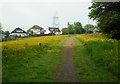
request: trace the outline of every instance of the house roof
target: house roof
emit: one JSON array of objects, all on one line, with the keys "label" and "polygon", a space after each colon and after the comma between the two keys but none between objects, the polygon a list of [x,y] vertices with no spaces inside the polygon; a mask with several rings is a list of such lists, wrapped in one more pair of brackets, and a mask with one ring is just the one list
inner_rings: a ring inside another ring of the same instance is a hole
[{"label": "house roof", "polygon": [[11,33],[27,33],[25,31],[18,27],[19,28],[14,29]]},{"label": "house roof", "polygon": [[59,27],[49,27],[49,31],[53,31],[60,32]]},{"label": "house roof", "polygon": [[31,27],[31,29],[45,29],[37,25],[33,25],[35,26]]}]

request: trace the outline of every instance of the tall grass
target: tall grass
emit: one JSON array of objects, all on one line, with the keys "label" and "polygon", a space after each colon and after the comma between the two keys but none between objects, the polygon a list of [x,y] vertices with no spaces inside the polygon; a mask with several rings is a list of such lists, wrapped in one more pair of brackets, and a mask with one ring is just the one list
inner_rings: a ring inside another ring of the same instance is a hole
[{"label": "tall grass", "polygon": [[95,63],[97,67],[100,67],[107,70],[107,71],[111,73],[115,76],[118,77],[120,74],[119,70],[120,70],[119,66],[118,68],[119,65],[118,64],[120,60],[119,57],[118,49],[119,51],[118,46],[118,42],[120,41],[116,40],[108,39],[104,37],[95,36],[91,35],[77,35],[76,38],[77,36],[77,40],[78,38],[81,43],[82,41],[82,44],[86,49],[88,52],[88,54],[91,60],[95,62],[93,63]]},{"label": "tall grass", "polygon": [[46,36],[44,37],[37,37],[31,38],[19,39],[17,40],[0,43],[0,44],[2,47],[2,54],[3,76],[3,82],[50,82],[54,81],[54,76],[53,78],[54,70],[56,70],[57,65],[59,62],[59,55],[61,52],[62,48],[61,46],[64,41],[64,38],[68,36]]}]

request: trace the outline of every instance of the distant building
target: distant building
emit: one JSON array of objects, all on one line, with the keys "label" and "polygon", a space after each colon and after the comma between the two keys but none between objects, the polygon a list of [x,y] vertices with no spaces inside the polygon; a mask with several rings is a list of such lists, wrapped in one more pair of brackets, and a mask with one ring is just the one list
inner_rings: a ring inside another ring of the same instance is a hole
[{"label": "distant building", "polygon": [[9,36],[12,37],[26,37],[27,35],[25,31],[18,27],[19,28],[14,29]]},{"label": "distant building", "polygon": [[50,32],[51,35],[59,35],[60,34],[59,23],[59,17],[55,14],[53,17],[53,26],[48,28]]},{"label": "distant building", "polygon": [[88,31],[89,33],[93,33],[94,32],[94,28],[89,28]]},{"label": "distant building", "polygon": [[7,35],[4,34],[0,34],[0,41],[4,41],[5,40],[5,36]]},{"label": "distant building", "polygon": [[43,35],[45,32],[44,28],[41,27],[37,25],[35,25],[29,29],[32,31],[33,31],[33,35],[36,35],[34,34],[39,35]]},{"label": "distant building", "polygon": [[95,33],[100,33],[100,30],[96,28],[92,31]]},{"label": "distant building", "polygon": [[59,27],[49,27],[49,30],[51,34],[58,35],[60,34],[60,30]]},{"label": "distant building", "polygon": [[45,34],[46,35],[50,34],[50,32],[48,28],[47,27]]}]

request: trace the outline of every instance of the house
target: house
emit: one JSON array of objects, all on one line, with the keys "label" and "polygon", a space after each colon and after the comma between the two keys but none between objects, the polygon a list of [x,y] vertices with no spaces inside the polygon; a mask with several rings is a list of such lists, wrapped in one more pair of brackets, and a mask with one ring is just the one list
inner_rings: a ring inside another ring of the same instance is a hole
[{"label": "house", "polygon": [[27,35],[25,31],[18,27],[19,28],[14,29],[9,36],[12,37],[19,37],[17,38],[22,37],[26,37]]},{"label": "house", "polygon": [[35,25],[29,29],[33,32],[33,35],[43,35],[45,32],[44,28],[41,27],[37,25]]},{"label": "house", "polygon": [[92,31],[95,33],[100,33],[100,30],[97,28],[96,28]]},{"label": "house", "polygon": [[6,35],[4,33],[4,31],[0,29],[0,42],[5,40],[6,38],[5,39]]},{"label": "house", "polygon": [[45,34],[46,35],[50,34],[50,32],[48,28],[47,27]]},{"label": "house", "polygon": [[4,41],[5,40],[5,36],[7,35],[4,34],[0,34],[0,41]]},{"label": "house", "polygon": [[49,27],[49,30],[51,34],[58,35],[60,34],[60,30],[59,27]]},{"label": "house", "polygon": [[94,28],[89,28],[88,31],[91,35],[94,31]]}]

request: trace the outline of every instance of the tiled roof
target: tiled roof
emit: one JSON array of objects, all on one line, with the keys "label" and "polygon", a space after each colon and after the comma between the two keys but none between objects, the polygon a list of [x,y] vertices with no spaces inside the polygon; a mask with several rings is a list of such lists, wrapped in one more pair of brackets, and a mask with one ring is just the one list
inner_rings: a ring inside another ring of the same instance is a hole
[{"label": "tiled roof", "polygon": [[25,31],[18,27],[19,28],[14,29],[11,33],[27,33]]},{"label": "tiled roof", "polygon": [[31,29],[43,29],[43,28],[37,25],[33,25],[35,26],[31,27]]}]

